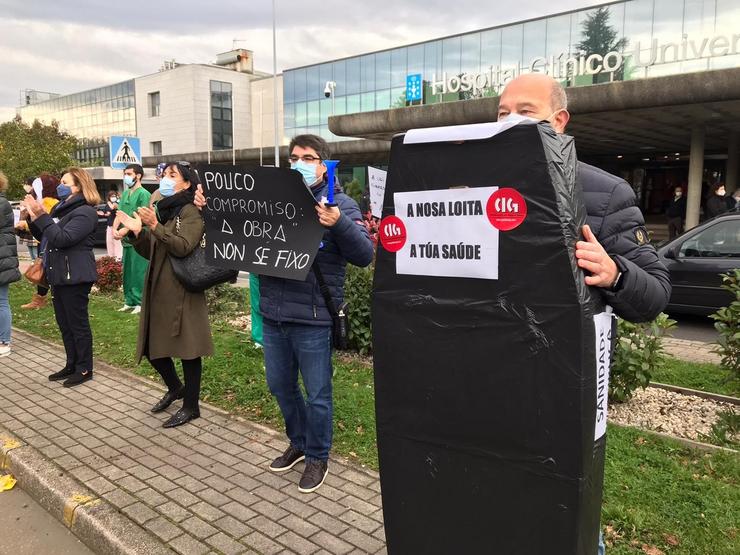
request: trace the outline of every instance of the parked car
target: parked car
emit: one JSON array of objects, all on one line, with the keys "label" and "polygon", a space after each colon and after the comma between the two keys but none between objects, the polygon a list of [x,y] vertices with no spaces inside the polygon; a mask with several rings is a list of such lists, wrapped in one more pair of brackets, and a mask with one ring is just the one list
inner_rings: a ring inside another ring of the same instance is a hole
[{"label": "parked car", "polygon": [[733,299],[730,293],[721,288],[721,274],[740,267],[740,212],[732,211],[713,218],[658,247],[659,256],[669,270],[672,283],[672,294],[667,308],[668,312],[708,315],[729,304]]}]

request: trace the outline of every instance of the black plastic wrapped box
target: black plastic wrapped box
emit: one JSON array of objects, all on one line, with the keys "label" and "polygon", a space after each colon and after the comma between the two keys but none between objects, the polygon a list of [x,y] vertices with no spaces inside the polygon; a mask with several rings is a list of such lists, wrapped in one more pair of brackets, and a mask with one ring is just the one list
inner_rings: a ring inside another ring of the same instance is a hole
[{"label": "black plastic wrapped box", "polygon": [[[595,326],[595,316],[605,310],[598,295],[585,286],[583,272],[577,267],[574,252],[586,214],[576,176],[576,154],[572,138],[556,134],[548,124],[520,123],[494,136],[454,142],[455,128],[415,145],[402,135],[393,139],[381,226],[382,245],[378,249],[373,291],[373,328],[378,446],[387,547],[390,554],[451,554],[596,555],[603,476],[610,325]],[[526,207],[489,194],[491,186],[518,193]],[[481,129],[468,125],[460,133],[478,137]],[[486,200],[449,202],[450,196]]]}]

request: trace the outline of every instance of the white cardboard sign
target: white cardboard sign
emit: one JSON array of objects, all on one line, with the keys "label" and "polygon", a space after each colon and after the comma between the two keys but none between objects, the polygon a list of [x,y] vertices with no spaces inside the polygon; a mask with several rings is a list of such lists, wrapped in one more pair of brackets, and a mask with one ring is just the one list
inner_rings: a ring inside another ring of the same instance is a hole
[{"label": "white cardboard sign", "polygon": [[371,210],[373,217],[382,218],[382,212],[386,183],[387,171],[372,167],[368,167],[368,173],[369,191]]},{"label": "white cardboard sign", "polygon": [[398,193],[394,194],[395,215],[402,220],[406,231],[405,245],[396,253],[396,272],[400,274],[489,279],[498,279],[499,254],[499,230],[492,225],[486,214],[487,201],[499,187],[482,187],[478,188],[452,189]]},{"label": "white cardboard sign", "polygon": [[594,316],[596,351],[596,396],[595,441],[602,437],[606,433],[607,423],[608,394],[611,347],[612,323],[612,312],[604,312]]}]

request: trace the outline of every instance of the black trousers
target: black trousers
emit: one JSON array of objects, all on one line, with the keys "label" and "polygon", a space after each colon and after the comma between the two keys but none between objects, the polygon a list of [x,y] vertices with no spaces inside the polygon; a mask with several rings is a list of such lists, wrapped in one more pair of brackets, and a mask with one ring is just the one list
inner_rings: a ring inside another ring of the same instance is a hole
[{"label": "black trousers", "polygon": [[675,237],[679,235],[683,232],[683,219],[679,216],[680,217],[669,218],[668,223],[669,239],[673,239]]},{"label": "black trousers", "polygon": [[93,360],[92,335],[88,313],[89,295],[92,284],[54,286],[52,296],[56,320],[60,330],[66,354],[66,368],[71,369],[78,373],[93,371]]},{"label": "black trousers", "polygon": [[[197,410],[198,406],[202,367],[202,360],[200,357],[195,359],[182,360],[185,385],[183,407]],[[177,374],[174,363],[173,358],[162,358],[154,359],[148,358],[149,361],[162,377],[165,383],[170,391],[177,391],[183,386]]]}]

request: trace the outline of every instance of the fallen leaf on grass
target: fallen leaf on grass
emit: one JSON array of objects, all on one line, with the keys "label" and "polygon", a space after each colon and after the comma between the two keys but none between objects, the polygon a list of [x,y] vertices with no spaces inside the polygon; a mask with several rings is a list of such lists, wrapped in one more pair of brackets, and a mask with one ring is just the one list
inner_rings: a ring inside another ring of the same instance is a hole
[{"label": "fallen leaf on grass", "polygon": [[642,547],[642,551],[647,555],[665,555],[665,553],[657,547],[645,544],[643,544]]},{"label": "fallen leaf on grass", "polygon": [[664,534],[663,536],[666,543],[671,546],[677,546],[681,543],[680,542],[676,536],[669,534]]}]

